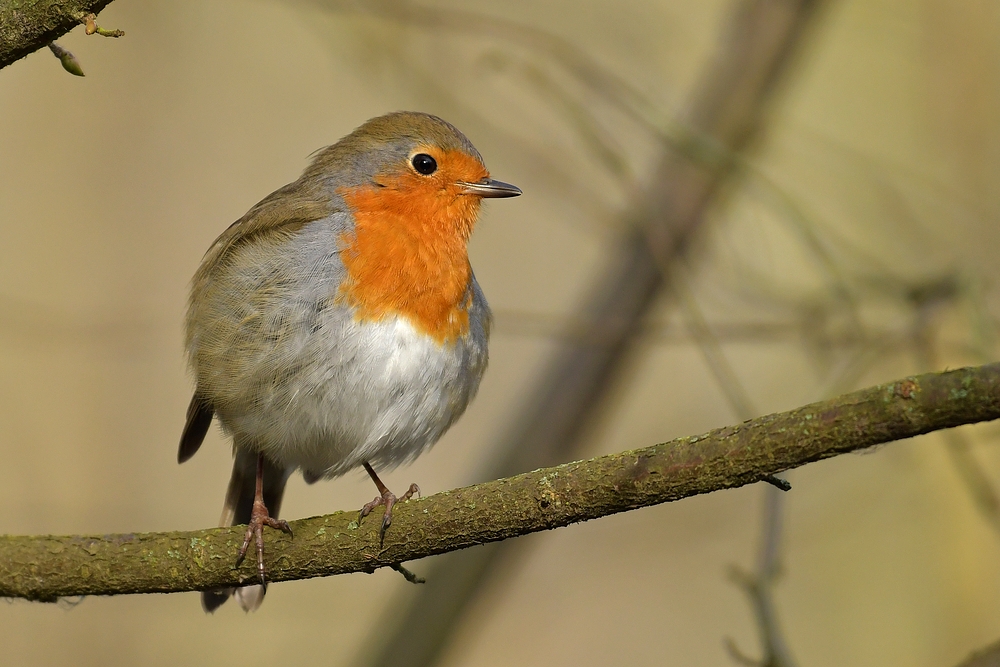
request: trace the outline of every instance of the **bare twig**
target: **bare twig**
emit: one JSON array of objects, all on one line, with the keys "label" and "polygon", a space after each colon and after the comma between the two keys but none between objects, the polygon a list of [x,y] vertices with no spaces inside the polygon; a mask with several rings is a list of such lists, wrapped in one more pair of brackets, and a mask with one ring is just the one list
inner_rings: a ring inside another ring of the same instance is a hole
[{"label": "bare twig", "polygon": [[[926,369],[937,366],[937,355],[935,347],[935,331],[938,314],[942,307],[952,302],[957,294],[957,282],[951,276],[909,289],[909,300],[914,309],[914,320],[912,326],[912,343],[915,356],[920,367]],[[974,456],[969,441],[959,433],[945,433],[947,449],[957,472],[964,483],[978,511],[996,532],[1000,534],[1000,498],[989,477]]]},{"label": "bare twig", "polygon": [[746,593],[753,609],[763,654],[759,661],[750,659],[740,651],[734,640],[727,638],[724,644],[731,657],[740,664],[747,664],[748,660],[759,667],[792,667],[796,665],[781,630],[773,597],[773,587],[781,572],[779,554],[783,499],[780,490],[773,488],[766,488],[760,551],[756,573],[746,572],[734,566],[730,572],[731,579]]},{"label": "bare twig", "polygon": [[[746,656],[731,639],[725,639],[725,646],[733,659],[742,664],[753,664],[765,667],[794,667],[794,663],[780,628],[772,594],[772,587],[780,571],[779,551],[782,522],[782,494],[791,488],[787,481],[774,475],[766,475],[761,479],[772,485],[764,488],[764,510],[762,514],[762,535],[757,569],[755,573],[745,572],[733,566],[730,577],[747,593],[753,607],[764,657],[759,663]],[[737,417],[746,420],[758,413],[749,395],[726,356],[684,278],[675,270],[671,281],[684,313],[687,325],[716,381],[722,388]]]},{"label": "bare twig", "polygon": [[95,14],[91,13],[83,17],[81,20],[85,27],[85,34],[90,35],[97,34],[105,37],[118,38],[124,36],[125,32],[119,29],[107,29],[103,28],[97,24],[97,18]]},{"label": "bare twig", "polygon": [[725,355],[718,339],[704,315],[689,287],[686,279],[679,266],[673,271],[670,266],[663,265],[661,270],[672,273],[668,278],[681,307],[688,332],[698,347],[706,364],[722,390],[737,418],[745,420],[751,418],[759,413],[753,405],[750,397]]},{"label": "bare twig", "polygon": [[425,579],[420,577],[399,563],[389,566],[394,570],[401,574],[407,582],[414,584],[422,584],[427,583]]}]

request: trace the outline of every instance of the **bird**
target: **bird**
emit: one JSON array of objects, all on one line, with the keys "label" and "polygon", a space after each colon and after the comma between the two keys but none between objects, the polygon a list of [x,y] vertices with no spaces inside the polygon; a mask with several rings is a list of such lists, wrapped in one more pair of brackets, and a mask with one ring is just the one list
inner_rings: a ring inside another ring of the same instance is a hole
[{"label": "bird", "polygon": [[197,452],[215,418],[232,441],[235,460],[219,525],[248,525],[235,560],[238,567],[253,542],[256,546],[258,584],[202,592],[203,609],[211,613],[233,595],[246,612],[259,608],[266,590],[263,526],[292,534],[287,522],[277,518],[287,480],[298,470],[309,484],[363,467],[375,484],[379,494],[360,510],[359,523],[378,506],[384,506],[380,541],[391,524],[393,505],[420,493],[415,483],[398,499],[376,474],[411,461],[434,444],[463,413],[476,394],[487,365],[492,314],[469,261],[467,246],[484,199],[520,196],[518,187],[491,178],[480,153],[456,127],[432,114],[401,111],[372,118],[334,144],[318,151],[299,179],[266,196],[211,244],[192,280],[185,322],[185,350],[195,383],[179,445],[178,460],[182,464]]}]

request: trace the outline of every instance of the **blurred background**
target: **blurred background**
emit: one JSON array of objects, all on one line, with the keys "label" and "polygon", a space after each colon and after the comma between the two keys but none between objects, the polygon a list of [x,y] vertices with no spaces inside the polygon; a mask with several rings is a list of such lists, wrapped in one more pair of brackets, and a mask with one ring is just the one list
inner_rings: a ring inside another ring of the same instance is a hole
[{"label": "blurred background", "polygon": [[[1000,6],[988,0],[830,0],[793,26],[740,25],[756,4],[729,0],[364,3],[312,0],[118,1],[99,16],[102,26],[127,31],[119,41],[74,32],[59,41],[79,58],[87,77],[72,78],[44,48],[0,72],[0,534],[97,533],[199,529],[217,521],[230,468],[230,448],[216,430],[192,462],[177,466],[176,446],[192,386],[184,366],[181,331],[188,281],[212,240],[259,199],[299,175],[312,151],[335,141],[371,116],[398,109],[428,110],[458,125],[482,152],[494,177],[520,185],[524,197],[486,206],[469,253],[496,316],[490,369],[473,406],[437,446],[412,465],[382,477],[395,490],[416,481],[427,494],[490,478],[555,363],[575,348],[594,346],[592,296],[608,286],[625,244],[664,193],[684,201],[685,172],[666,163],[725,164],[688,220],[680,252],[656,257],[666,281],[650,289],[579,421],[556,455],[562,461],[649,445],[912,373],[995,360],[997,353],[1000,133]],[[929,436],[807,466],[788,474],[794,490],[780,498],[761,483],[522,538],[488,561],[487,577],[448,584],[450,556],[407,564],[430,581],[418,588],[390,570],[273,585],[261,610],[247,616],[233,603],[206,617],[195,593],[0,604],[6,665],[255,664],[336,665],[725,665],[770,653],[771,665],[949,667],[1000,636],[1000,430],[990,424]],[[753,61],[732,50],[740,31],[783,44],[777,86],[741,112],[757,133],[721,132],[743,149],[736,155],[703,134],[737,64]],[[363,473],[311,486],[293,478],[282,511],[288,519],[360,507],[373,493]],[[449,617],[421,603],[450,584],[466,601],[442,627],[405,621],[408,608],[424,620]],[[409,660],[407,628],[418,628],[428,657]]]}]

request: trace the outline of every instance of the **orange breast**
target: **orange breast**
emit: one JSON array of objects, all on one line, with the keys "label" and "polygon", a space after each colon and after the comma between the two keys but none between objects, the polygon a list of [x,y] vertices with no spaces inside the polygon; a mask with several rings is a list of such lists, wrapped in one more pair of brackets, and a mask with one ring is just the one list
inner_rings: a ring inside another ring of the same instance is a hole
[{"label": "orange breast", "polygon": [[357,320],[378,321],[390,316],[404,316],[418,329],[442,343],[464,336],[469,330],[470,283],[472,275],[467,253],[467,242],[479,211],[480,197],[457,194],[457,188],[442,188],[440,183],[412,173],[404,173],[380,181],[384,187],[370,186],[340,192],[354,215],[355,229],[341,238],[341,258],[347,270],[347,277],[336,298],[355,307]]}]

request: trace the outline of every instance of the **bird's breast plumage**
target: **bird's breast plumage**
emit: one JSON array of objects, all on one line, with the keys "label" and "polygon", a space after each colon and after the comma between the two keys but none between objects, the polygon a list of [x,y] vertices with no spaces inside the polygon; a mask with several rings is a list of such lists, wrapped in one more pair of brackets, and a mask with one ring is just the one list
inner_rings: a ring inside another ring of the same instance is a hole
[{"label": "bird's breast plumage", "polygon": [[213,406],[224,428],[233,435],[236,446],[265,453],[278,464],[301,468],[313,477],[338,475],[367,461],[382,469],[406,462],[434,443],[463,411],[476,393],[487,362],[489,309],[471,271],[463,244],[457,263],[436,273],[421,265],[421,251],[429,263],[441,260],[419,244],[396,252],[379,245],[386,233],[374,234],[349,211],[342,211],[284,233],[259,234],[233,248],[194,289],[187,321],[188,352],[200,392]]},{"label": "bird's breast plumage", "polygon": [[[378,321],[386,317],[404,316],[421,331],[443,344],[468,335],[473,279],[466,247],[481,204],[478,197],[457,195],[454,189],[441,189],[412,173],[381,176],[379,182],[352,189],[339,191],[350,212],[352,224],[340,236],[341,260],[345,268],[344,280],[338,291],[338,298],[355,308],[359,320]],[[456,162],[460,157],[451,156],[450,162]]]}]

